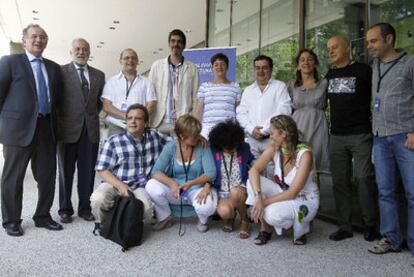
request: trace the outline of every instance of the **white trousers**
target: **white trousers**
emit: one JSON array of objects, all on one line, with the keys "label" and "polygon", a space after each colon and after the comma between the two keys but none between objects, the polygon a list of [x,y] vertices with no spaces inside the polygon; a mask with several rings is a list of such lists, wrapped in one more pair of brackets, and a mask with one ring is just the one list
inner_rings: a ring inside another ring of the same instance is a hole
[{"label": "white trousers", "polygon": [[[114,198],[118,195],[118,191],[110,184],[103,182],[98,187],[92,194],[90,198],[91,203],[92,213],[96,219],[96,222],[101,222],[105,219],[106,214],[114,204]],[[138,188],[133,191],[135,197],[143,202],[144,206],[144,219],[151,219],[153,215],[153,204],[148,194],[144,188]]]},{"label": "white trousers", "polygon": [[[159,222],[171,215],[171,210],[168,204],[180,204],[180,199],[176,199],[172,194],[170,188],[162,183],[155,179],[150,179],[147,183],[145,188],[154,203],[156,215]],[[191,204],[196,212],[199,219],[200,223],[206,224],[208,220],[208,217],[214,214],[216,210],[217,204],[217,195],[216,191],[212,188],[213,200],[212,197],[208,197],[205,204],[204,203],[200,204],[195,201],[196,196],[201,192],[202,188],[193,189],[188,192],[188,203],[182,203],[185,204]]]},{"label": "white trousers", "polygon": [[[290,229],[293,225],[294,233],[294,239],[300,238],[300,237],[309,232],[309,222],[315,217],[319,207],[319,195],[317,192],[308,194],[308,199],[304,200],[300,196],[295,199],[273,203],[265,207],[264,212],[264,220],[270,225],[274,227],[278,235],[281,235],[283,229]],[[264,198],[279,194],[283,191],[277,184],[266,178],[261,176],[260,179],[261,189],[262,195]],[[248,196],[246,202],[249,205],[254,205],[255,201],[255,195],[249,180],[247,183],[247,190]],[[299,216],[299,211],[305,206],[308,212],[301,219]]]}]

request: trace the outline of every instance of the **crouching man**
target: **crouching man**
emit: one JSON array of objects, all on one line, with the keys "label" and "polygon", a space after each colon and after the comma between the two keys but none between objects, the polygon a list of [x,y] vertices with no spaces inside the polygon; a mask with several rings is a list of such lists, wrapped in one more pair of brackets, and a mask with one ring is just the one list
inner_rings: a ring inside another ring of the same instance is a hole
[{"label": "crouching man", "polygon": [[128,191],[132,191],[137,199],[141,200],[144,205],[144,219],[151,219],[153,214],[153,205],[148,194],[144,188],[148,177],[154,164],[168,138],[154,130],[148,128],[149,116],[148,111],[145,106],[138,104],[134,104],[129,107],[126,114],[126,131],[109,137],[103,146],[98,157],[95,169],[99,174],[103,181],[93,193],[90,199],[93,214],[96,220],[96,224],[100,224],[114,203],[114,199],[118,194],[122,196],[128,196]]}]

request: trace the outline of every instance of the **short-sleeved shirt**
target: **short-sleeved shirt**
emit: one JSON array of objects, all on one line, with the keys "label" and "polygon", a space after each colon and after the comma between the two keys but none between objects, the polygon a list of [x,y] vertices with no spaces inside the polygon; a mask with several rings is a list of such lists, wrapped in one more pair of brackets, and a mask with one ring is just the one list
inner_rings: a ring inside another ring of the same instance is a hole
[{"label": "short-sleeved shirt", "polygon": [[[126,108],[134,104],[141,104],[145,106],[151,101],[157,101],[153,86],[148,78],[147,78],[138,74],[131,85],[127,80],[121,71],[120,73],[110,78],[106,83],[103,90],[101,98],[111,101],[113,106],[118,109],[121,110],[123,103],[126,103]],[[126,97],[128,89],[129,89],[128,97]]]},{"label": "short-sleeved shirt", "polygon": [[240,88],[238,83],[232,82],[228,84],[221,83],[219,84],[215,84],[211,82],[206,82],[202,83],[198,91],[197,99],[203,100],[204,104],[202,120],[202,124],[203,123],[215,124],[224,121],[228,119],[236,119],[236,103],[240,102],[241,97],[241,93]]},{"label": "short-sleeved shirt", "polygon": [[144,173],[148,178],[155,163],[168,139],[167,137],[154,130],[146,130],[145,134],[140,141],[135,140],[133,136],[128,132],[124,132],[112,136],[104,143],[97,160],[95,169],[98,171],[101,170],[110,170],[114,176],[123,182],[129,185],[132,189],[136,189],[139,185],[138,175]]}]

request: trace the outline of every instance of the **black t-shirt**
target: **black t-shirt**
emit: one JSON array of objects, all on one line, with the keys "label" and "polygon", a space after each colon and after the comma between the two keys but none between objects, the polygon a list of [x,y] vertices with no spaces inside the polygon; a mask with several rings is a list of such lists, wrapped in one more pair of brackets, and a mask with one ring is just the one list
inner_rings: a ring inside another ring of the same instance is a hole
[{"label": "black t-shirt", "polygon": [[330,106],[331,133],[335,135],[345,135],[371,133],[371,110],[370,106],[371,98],[371,85],[372,71],[370,66],[358,62],[354,62],[342,68],[330,69],[326,75],[328,82],[327,95],[329,100]]}]

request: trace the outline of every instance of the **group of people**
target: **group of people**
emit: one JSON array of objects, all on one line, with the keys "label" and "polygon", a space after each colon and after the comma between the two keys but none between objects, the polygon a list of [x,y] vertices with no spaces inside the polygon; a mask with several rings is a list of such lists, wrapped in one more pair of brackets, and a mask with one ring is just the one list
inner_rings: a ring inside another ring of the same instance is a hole
[{"label": "group of people", "polygon": [[[24,176],[29,160],[39,189],[38,205],[33,218],[36,226],[55,231],[64,228],[49,215],[54,195],[57,157],[59,177],[59,214],[61,223],[71,223],[74,212],[71,196],[75,167],[78,171],[78,216],[88,221],[102,222],[116,195],[127,196],[130,190],[144,205],[144,217],[149,220],[155,215],[158,222],[152,226],[155,231],[166,228],[174,224],[170,204],[184,203],[193,206],[198,218],[197,230],[207,232],[209,217],[216,213],[224,220],[222,231],[233,232],[236,215],[240,216],[239,237],[244,239],[250,236],[249,229],[250,219],[260,224],[260,231],[254,242],[260,246],[271,239],[273,228],[277,234],[293,226],[294,244],[303,245],[319,206],[319,173],[331,172],[339,227],[329,238],[337,242],[352,236],[352,185],[356,184],[365,227],[364,238],[369,241],[380,239],[369,251],[377,254],[400,251],[403,240],[399,226],[398,178],[400,174],[408,204],[408,222],[407,245],[414,254],[414,174],[414,114],[412,109],[414,102],[414,57],[395,47],[396,34],[391,24],[379,23],[370,27],[366,34],[368,51],[374,59],[372,66],[350,60],[350,47],[345,37],[335,36],[328,40],[327,47],[332,66],[323,78],[317,71],[318,57],[311,49],[301,49],[296,58],[296,77],[288,83],[272,79],[273,59],[261,54],[253,60],[256,80],[242,92],[237,82],[227,80],[228,58],[220,53],[213,56],[211,61],[214,80],[199,85],[197,67],[182,56],[187,41],[184,33],[176,28],[167,36],[171,55],[153,63],[148,78],[137,73],[138,54],[129,47],[120,53],[121,72],[105,82],[105,74],[87,64],[90,53],[89,43],[83,37],[72,40],[71,63],[60,67],[55,63],[42,57],[49,37],[39,25],[30,25],[22,31],[25,53],[6,56],[0,60],[0,136],[5,160],[1,182],[1,199],[3,226],[8,235],[23,236],[21,225],[22,193]],[[107,113],[110,135],[101,147],[99,155],[99,113],[101,109]],[[95,169],[103,180],[93,192]],[[126,120],[126,130],[113,123],[117,120]],[[329,125],[324,112],[329,102]],[[370,162],[373,150],[375,166]]]}]

